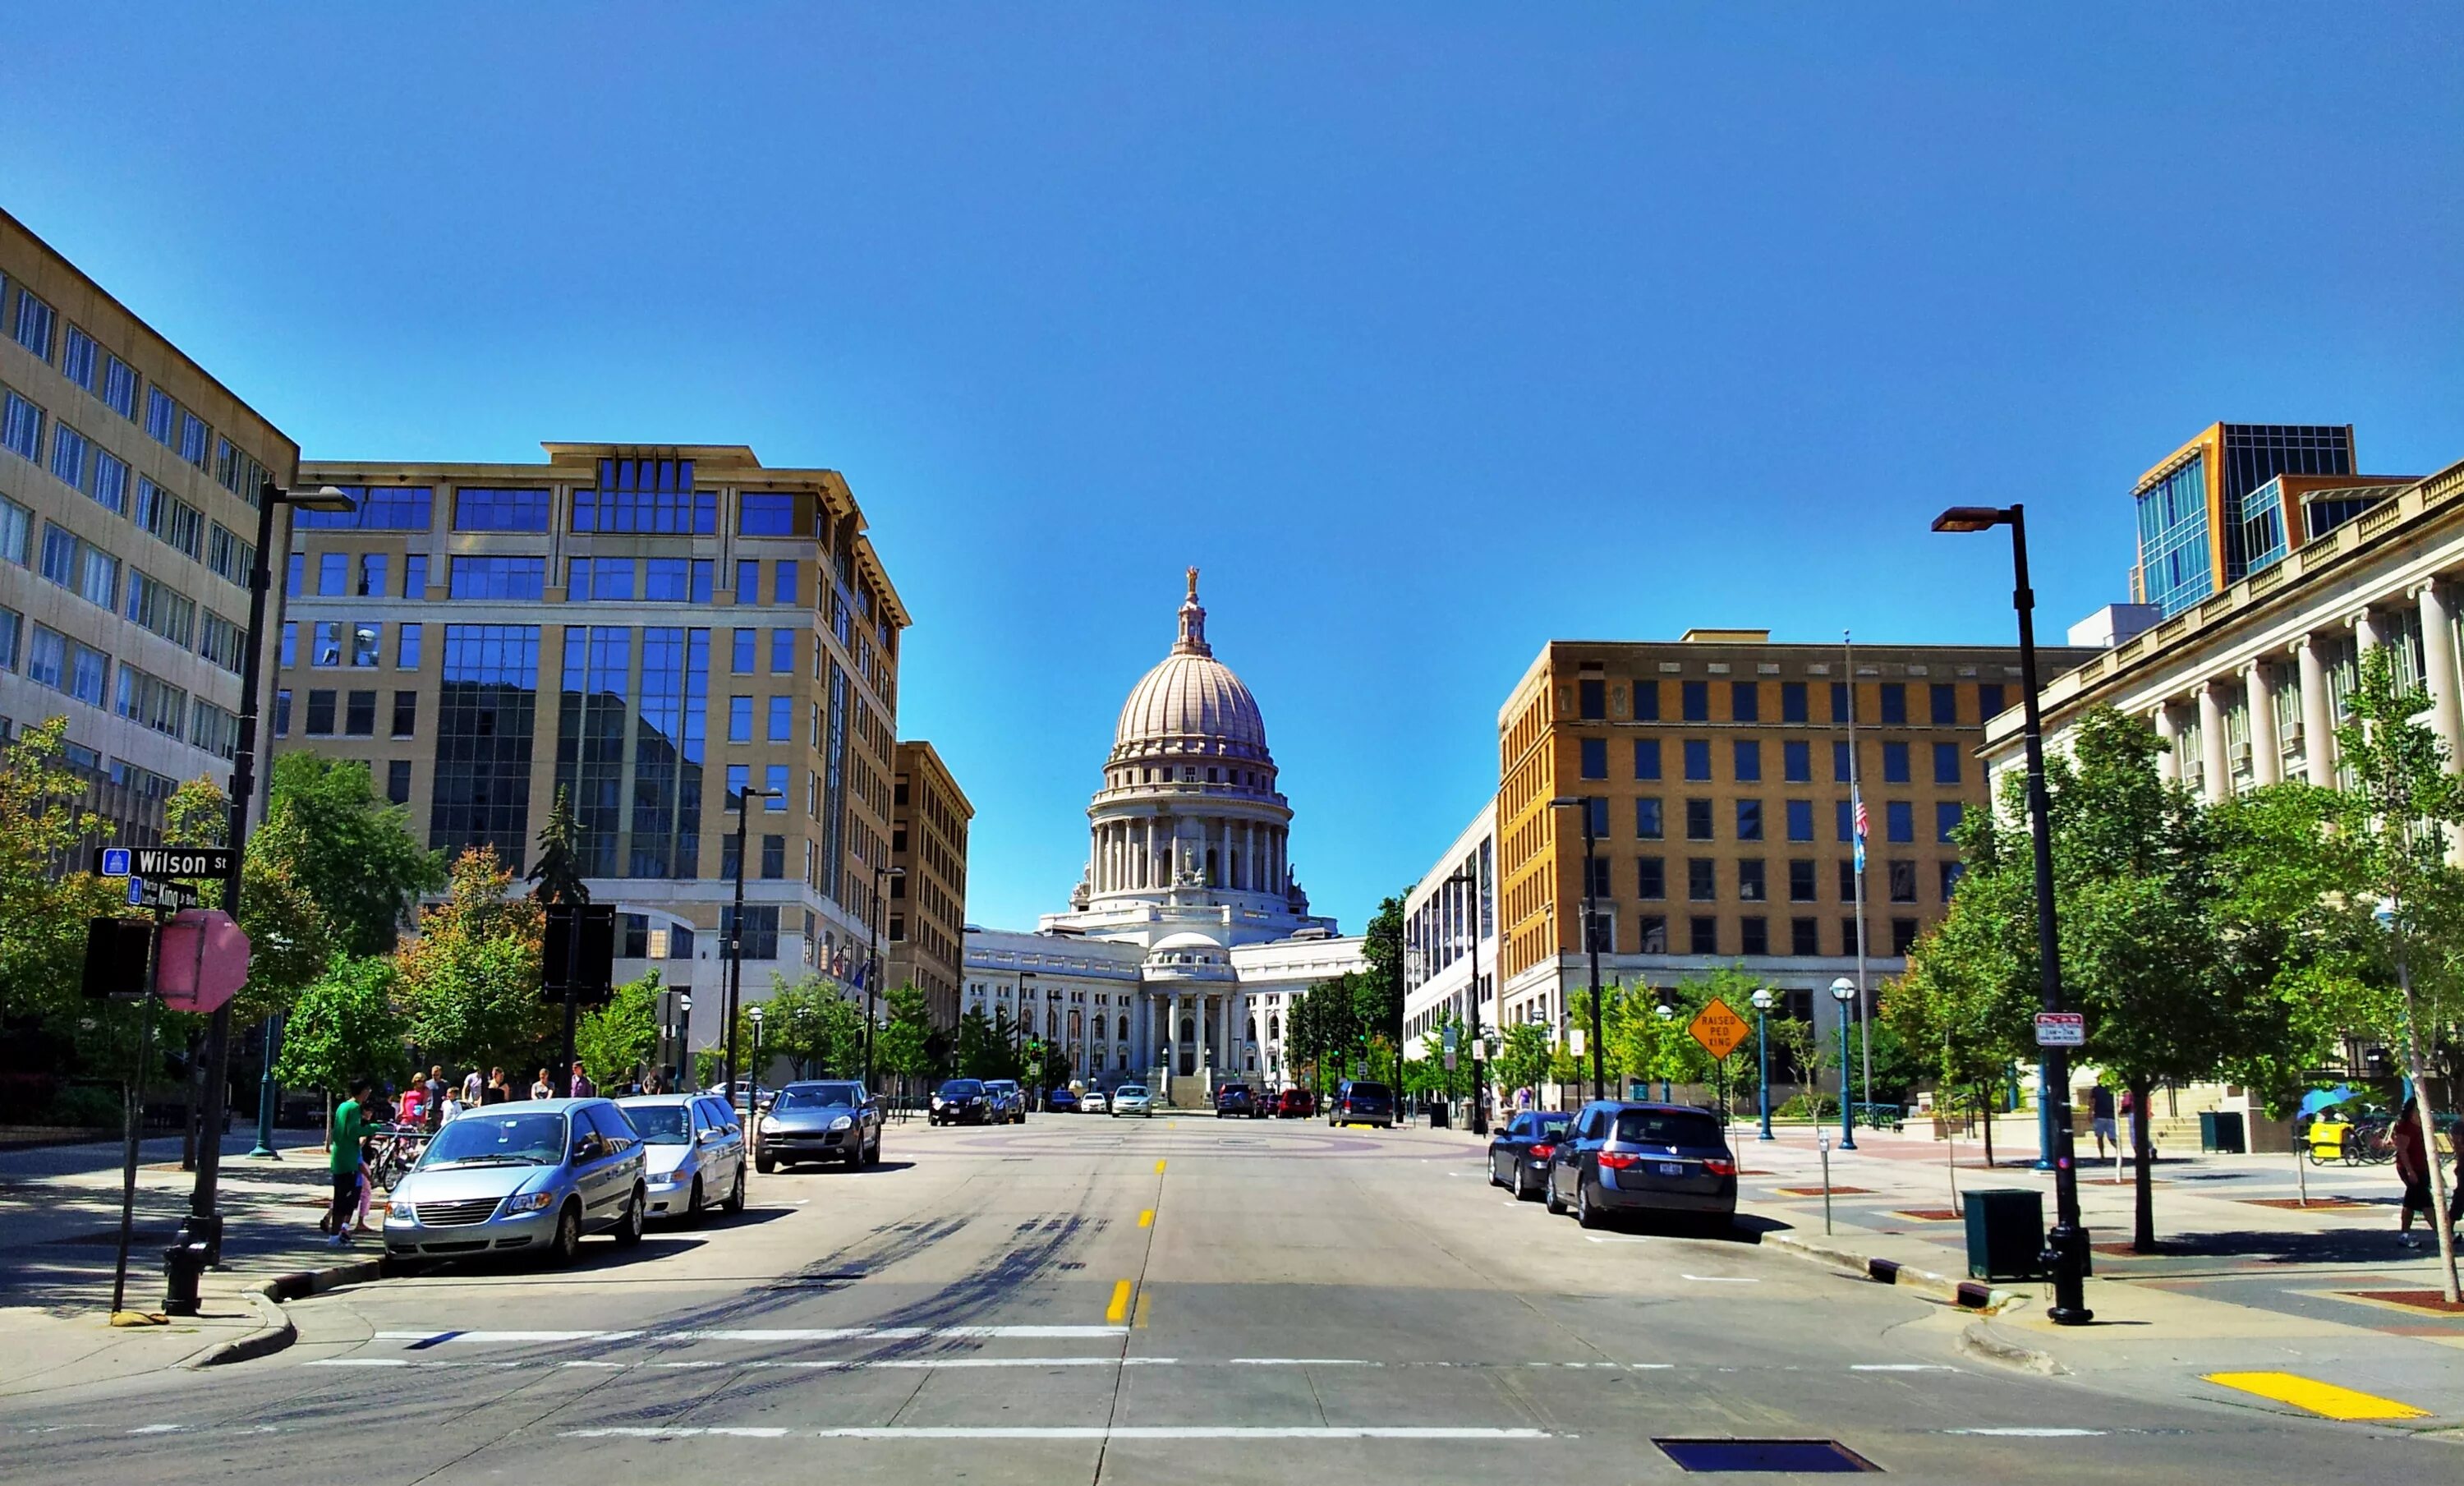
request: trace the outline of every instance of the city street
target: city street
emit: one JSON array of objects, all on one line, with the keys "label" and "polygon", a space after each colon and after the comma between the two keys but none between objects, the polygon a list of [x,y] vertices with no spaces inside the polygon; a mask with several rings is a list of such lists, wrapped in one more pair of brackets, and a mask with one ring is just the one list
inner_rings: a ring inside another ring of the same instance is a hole
[{"label": "city street", "polygon": [[1881,1470],[1919,1480],[2287,1479],[2453,1480],[2455,1444],[2373,1425],[2314,1421],[2180,1374],[2042,1378],[1972,1360],[1954,1349],[1963,1315],[1740,1241],[1587,1232],[1486,1186],[1478,1147],[1459,1134],[1160,1117],[1151,1121],[1044,1116],[1015,1129],[892,1127],[878,1169],[784,1174],[759,1182],[749,1212],[700,1230],[658,1229],[630,1255],[596,1239],[574,1272],[442,1270],[293,1303],[299,1343],[259,1362],[55,1390],[0,1407],[13,1474],[61,1481],[607,1480],[661,1468],[717,1478],[817,1474],[834,1481],[1245,1481],[1357,1476],[1458,1482],[1519,1472],[1574,1482],[1680,1475],[1656,1439],[1836,1440]]}]

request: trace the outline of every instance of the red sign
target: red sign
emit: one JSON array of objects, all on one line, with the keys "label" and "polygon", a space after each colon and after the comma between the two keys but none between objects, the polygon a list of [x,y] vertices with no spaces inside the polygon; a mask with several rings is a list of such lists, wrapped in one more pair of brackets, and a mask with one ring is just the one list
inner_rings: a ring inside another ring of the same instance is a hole
[{"label": "red sign", "polygon": [[157,988],[166,1009],[208,1014],[227,1004],[247,980],[252,943],[231,916],[219,910],[184,910],[174,915],[162,928],[157,962]]},{"label": "red sign", "polygon": [[2035,1041],[2039,1047],[2084,1047],[2084,1014],[2076,1012],[2038,1012],[2035,1018]]}]

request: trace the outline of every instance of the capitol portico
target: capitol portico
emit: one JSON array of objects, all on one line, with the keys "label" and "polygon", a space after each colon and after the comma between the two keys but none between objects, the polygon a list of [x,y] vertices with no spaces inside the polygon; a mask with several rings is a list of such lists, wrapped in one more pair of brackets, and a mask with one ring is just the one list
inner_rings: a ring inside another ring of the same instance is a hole
[{"label": "capitol portico", "polygon": [[1312,916],[1287,852],[1292,810],[1280,788],[1261,712],[1249,689],[1213,653],[1193,567],[1171,652],[1130,690],[1089,811],[1090,852],[1067,911],[1043,916],[1035,932],[968,928],[962,1009],[1021,1024],[1069,1053],[1073,1076],[1099,1087],[1144,1079],[1176,1103],[1196,1104],[1227,1077],[1275,1085],[1287,1076],[1281,1042],[1291,998],[1322,980],[1362,967],[1359,939],[1339,937],[1333,920]]}]

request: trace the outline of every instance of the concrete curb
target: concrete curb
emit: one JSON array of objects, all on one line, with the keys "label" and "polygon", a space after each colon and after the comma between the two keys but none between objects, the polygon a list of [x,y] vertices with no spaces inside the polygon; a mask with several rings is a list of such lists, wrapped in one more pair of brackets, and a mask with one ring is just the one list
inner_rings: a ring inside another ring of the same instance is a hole
[{"label": "concrete curb", "polygon": [[2047,1352],[1994,1337],[1985,1320],[1976,1320],[1963,1327],[1956,1343],[1956,1350],[1983,1361],[2044,1376],[2055,1376],[2062,1371],[2057,1362]]},{"label": "concrete curb", "polygon": [[1882,1257],[1860,1254],[1848,1250],[1786,1231],[1769,1231],[1761,1234],[1760,1245],[1781,1250],[1816,1264],[1853,1274],[1877,1282],[1915,1290],[1942,1302],[1993,1316],[2026,1303],[2028,1297],[2021,1294],[1947,1276]]},{"label": "concrete curb", "polygon": [[215,1344],[183,1363],[183,1367],[201,1368],[253,1360],[283,1350],[297,1340],[297,1329],[281,1303],[341,1287],[383,1278],[385,1261],[377,1257],[313,1271],[291,1273],[242,1287],[240,1292],[256,1313],[261,1325],[245,1337]]}]

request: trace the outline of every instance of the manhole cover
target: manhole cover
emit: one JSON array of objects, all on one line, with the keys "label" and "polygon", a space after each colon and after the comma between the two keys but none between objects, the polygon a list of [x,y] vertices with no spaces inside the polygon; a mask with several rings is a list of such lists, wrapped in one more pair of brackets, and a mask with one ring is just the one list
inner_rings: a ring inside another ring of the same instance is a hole
[{"label": "manhole cover", "polygon": [[1790,1473],[1800,1474],[1879,1472],[1880,1468],[1837,1441],[1811,1439],[1661,1439],[1653,1442],[1682,1469],[1690,1473]]}]

